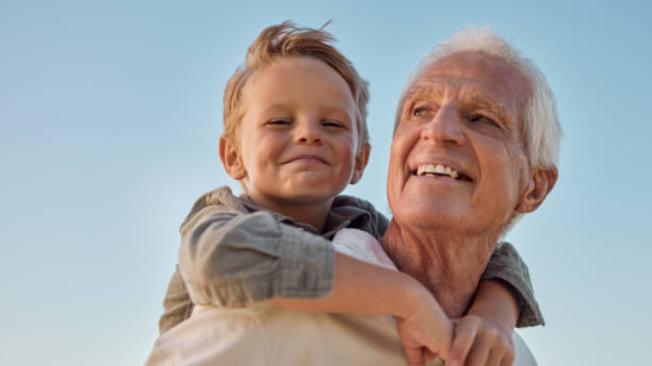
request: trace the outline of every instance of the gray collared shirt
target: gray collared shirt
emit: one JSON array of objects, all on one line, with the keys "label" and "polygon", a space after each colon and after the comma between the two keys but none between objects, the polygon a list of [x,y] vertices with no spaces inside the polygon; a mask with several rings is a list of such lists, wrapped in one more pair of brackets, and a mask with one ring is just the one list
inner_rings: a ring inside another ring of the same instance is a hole
[{"label": "gray collared shirt", "polygon": [[[357,198],[343,195],[335,198],[322,233],[318,233],[314,228],[277,213],[262,210],[244,197],[235,197],[228,187],[221,187],[199,198],[181,226],[182,243],[179,253],[179,263],[169,283],[164,301],[164,313],[159,320],[159,331],[163,333],[190,316],[194,303],[222,307],[241,307],[273,297],[318,297],[326,295],[332,287],[334,263],[334,250],[329,240],[341,229],[347,227],[363,230],[380,239],[386,230],[389,221],[368,202]],[[543,324],[543,319],[534,296],[527,268],[511,244],[503,242],[498,245],[482,278],[503,280],[510,285],[519,299],[521,310],[518,326],[528,326]]]}]

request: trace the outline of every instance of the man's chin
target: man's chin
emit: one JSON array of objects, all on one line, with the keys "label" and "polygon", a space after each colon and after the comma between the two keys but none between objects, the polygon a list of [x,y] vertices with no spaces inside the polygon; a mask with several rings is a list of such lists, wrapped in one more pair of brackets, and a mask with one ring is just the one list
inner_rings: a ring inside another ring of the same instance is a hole
[{"label": "man's chin", "polygon": [[394,217],[400,224],[430,231],[436,231],[445,230],[451,232],[459,231],[466,232],[465,226],[469,223],[461,215],[455,214],[454,210],[448,209],[444,207],[439,207],[431,205],[427,205],[416,203],[405,209],[394,210]]}]

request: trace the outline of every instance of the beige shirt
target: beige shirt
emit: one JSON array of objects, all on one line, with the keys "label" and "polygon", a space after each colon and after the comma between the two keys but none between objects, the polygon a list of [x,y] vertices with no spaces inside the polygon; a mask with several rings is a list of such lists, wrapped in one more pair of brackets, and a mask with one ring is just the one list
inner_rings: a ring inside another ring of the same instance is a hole
[{"label": "beige shirt", "polygon": [[[148,365],[302,365],[322,366],[341,365],[405,365],[406,361],[393,318],[388,316],[355,316],[305,312],[282,309],[274,306],[259,303],[252,306],[236,309],[196,306],[191,317],[159,337],[147,362]],[[334,237],[333,244],[337,251],[371,263],[395,270],[394,265],[371,235],[357,229],[343,229]],[[515,365],[536,365],[530,352],[517,335],[515,341],[517,355]],[[441,364],[438,359],[433,365]]]}]

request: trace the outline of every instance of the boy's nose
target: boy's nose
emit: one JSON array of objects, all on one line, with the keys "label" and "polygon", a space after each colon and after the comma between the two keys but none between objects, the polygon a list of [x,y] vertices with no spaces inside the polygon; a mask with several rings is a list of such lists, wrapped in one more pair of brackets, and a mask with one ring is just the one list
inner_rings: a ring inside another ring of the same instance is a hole
[{"label": "boy's nose", "polygon": [[311,144],[322,144],[321,127],[318,121],[305,121],[297,124],[295,139],[298,143]]}]

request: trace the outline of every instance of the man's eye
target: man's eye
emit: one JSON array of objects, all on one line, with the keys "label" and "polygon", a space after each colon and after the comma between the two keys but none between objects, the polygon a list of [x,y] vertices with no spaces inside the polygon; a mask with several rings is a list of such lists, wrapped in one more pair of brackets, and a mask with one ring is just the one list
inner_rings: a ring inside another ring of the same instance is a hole
[{"label": "man's eye", "polygon": [[469,117],[467,120],[473,124],[484,124],[499,125],[493,119],[484,115],[480,114],[474,114]]},{"label": "man's eye", "polygon": [[429,107],[425,106],[421,106],[419,107],[415,107],[412,112],[413,117],[414,116],[421,117],[428,117],[432,115],[432,109]]}]

